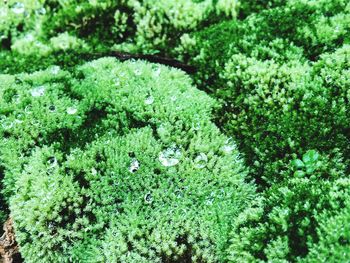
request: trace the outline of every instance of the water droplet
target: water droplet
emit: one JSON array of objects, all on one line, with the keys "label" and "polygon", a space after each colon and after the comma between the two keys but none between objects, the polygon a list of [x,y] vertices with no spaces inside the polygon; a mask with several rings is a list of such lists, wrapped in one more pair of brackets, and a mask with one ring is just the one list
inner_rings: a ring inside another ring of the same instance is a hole
[{"label": "water droplet", "polygon": [[222,148],[223,152],[227,154],[233,153],[231,152],[236,149],[236,145],[232,138],[228,138],[225,143],[225,144]]},{"label": "water droplet", "polygon": [[195,122],[197,123],[192,123],[192,128],[197,131],[200,130],[201,127],[200,122]]},{"label": "water droplet", "polygon": [[48,224],[48,228],[51,230],[53,230],[55,228],[55,224],[51,222]]},{"label": "water droplet", "polygon": [[181,153],[180,149],[175,146],[173,146],[171,147],[166,149],[159,153],[159,160],[163,166],[164,166],[168,167],[177,165],[179,162],[182,154]]},{"label": "water droplet", "polygon": [[153,74],[155,77],[159,77],[161,73],[161,67],[157,67],[153,73]]},{"label": "water droplet", "polygon": [[0,17],[6,17],[7,15],[7,8],[6,7],[2,7],[1,9],[0,7]]},{"label": "water droplet", "polygon": [[31,122],[30,122],[32,126],[39,127],[40,126],[40,122],[37,120],[31,120]]},{"label": "water droplet", "polygon": [[14,3],[14,4],[11,9],[12,9],[12,12],[16,14],[23,14],[25,12],[25,8],[24,4],[20,2],[18,2]]},{"label": "water droplet", "polygon": [[212,198],[210,198],[206,200],[206,204],[210,206],[214,204],[213,203],[214,199]]},{"label": "water droplet", "polygon": [[140,166],[140,164],[138,160],[134,158],[135,159],[132,159],[129,169],[130,172],[133,173],[134,173],[139,170]]},{"label": "water droplet", "polygon": [[55,65],[51,67],[50,70],[52,74],[57,75],[59,73],[60,69],[60,67],[56,65]]},{"label": "water droplet", "polygon": [[184,196],[183,192],[180,190],[176,190],[174,193],[177,198],[183,198]]},{"label": "water droplet", "polygon": [[16,94],[17,95],[14,95],[12,99],[13,99],[14,103],[19,104],[21,102],[21,98],[20,95]]},{"label": "water droplet", "polygon": [[149,105],[153,104],[154,100],[154,97],[151,95],[150,95],[144,100],[146,101],[144,101],[146,105]]},{"label": "water droplet", "polygon": [[23,114],[20,114],[20,113],[16,115],[15,123],[18,124],[24,123],[23,122],[24,118]]},{"label": "water droplet", "polygon": [[325,80],[327,83],[331,83],[332,81],[332,77],[329,75],[328,74],[325,78]]},{"label": "water droplet", "polygon": [[28,114],[32,114],[32,106],[31,105],[27,105],[24,110],[25,113]]},{"label": "water droplet", "polygon": [[68,113],[66,114],[72,115],[76,114],[78,110],[76,109],[78,108],[72,107],[68,107],[66,111]]},{"label": "water droplet", "polygon": [[20,78],[16,77],[15,79],[15,83],[18,84],[22,84],[23,82]]},{"label": "water droplet", "polygon": [[201,169],[205,167],[206,167],[208,160],[208,158],[206,154],[202,153],[200,153],[194,160],[194,164],[196,168]]},{"label": "water droplet", "polygon": [[121,83],[120,82],[119,78],[115,78],[115,80],[114,81],[116,86],[119,87]]},{"label": "water droplet", "polygon": [[2,122],[2,126],[4,130],[9,130],[13,128],[13,122],[5,118],[0,122]]},{"label": "water droplet", "polygon": [[32,96],[35,97],[39,97],[44,95],[45,91],[45,87],[44,86],[40,86],[38,87],[37,87],[33,89],[30,91]]},{"label": "water droplet", "polygon": [[152,194],[149,192],[145,195],[144,199],[146,203],[151,203],[153,200]]},{"label": "water droplet", "polygon": [[30,33],[29,33],[25,35],[24,39],[29,42],[34,40],[34,36]]},{"label": "water droplet", "polygon": [[95,176],[96,174],[97,176],[97,170],[94,168],[91,169],[91,174]]},{"label": "water droplet", "polygon": [[36,14],[39,15],[45,15],[46,13],[46,9],[43,7],[40,8],[36,10],[35,11]]},{"label": "water droplet", "polygon": [[49,157],[47,161],[48,167],[49,168],[55,168],[53,167],[57,166],[57,159],[53,156],[51,157]]},{"label": "water droplet", "polygon": [[210,206],[214,204],[213,203],[215,199],[215,193],[211,192],[210,196],[206,199],[206,204]]},{"label": "water droplet", "polygon": [[135,69],[134,72],[136,76],[138,76],[142,75],[142,73],[141,69]]},{"label": "water droplet", "polygon": [[56,111],[56,107],[54,105],[50,105],[48,108],[50,112],[55,112]]}]

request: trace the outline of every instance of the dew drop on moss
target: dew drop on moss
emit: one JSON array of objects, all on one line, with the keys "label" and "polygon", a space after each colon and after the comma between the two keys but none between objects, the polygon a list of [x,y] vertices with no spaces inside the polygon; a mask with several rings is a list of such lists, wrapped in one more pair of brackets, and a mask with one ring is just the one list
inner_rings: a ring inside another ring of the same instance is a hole
[{"label": "dew drop on moss", "polygon": [[199,169],[201,169],[205,167],[206,167],[208,160],[208,158],[206,154],[202,153],[200,153],[194,160],[194,166]]},{"label": "dew drop on moss", "polygon": [[40,97],[44,95],[45,93],[45,87],[41,86],[37,87],[31,90],[30,92],[33,97]]},{"label": "dew drop on moss", "polygon": [[325,78],[325,79],[327,83],[331,83],[332,81],[332,77],[329,75],[328,74]]},{"label": "dew drop on moss", "polygon": [[151,203],[153,199],[153,198],[150,192],[149,192],[145,195],[144,199],[146,203]]},{"label": "dew drop on moss", "polygon": [[161,72],[161,68],[159,67],[158,67],[154,70],[153,74],[155,77],[159,77]]},{"label": "dew drop on moss", "polygon": [[60,69],[60,67],[56,65],[55,65],[51,67],[50,70],[52,74],[57,75],[59,73]]},{"label": "dew drop on moss", "polygon": [[21,98],[20,95],[17,94],[13,96],[13,101],[17,104],[19,104],[21,102]]},{"label": "dew drop on moss", "polygon": [[32,106],[31,105],[27,105],[24,110],[25,113],[28,114],[32,114]]},{"label": "dew drop on moss", "polygon": [[132,160],[129,167],[129,171],[132,173],[134,173],[138,171],[140,167],[140,164],[138,160],[136,159],[132,159]]},{"label": "dew drop on moss", "polygon": [[57,159],[53,156],[49,158],[48,157],[47,163],[49,168],[55,168],[53,167],[57,166]]},{"label": "dew drop on moss", "polygon": [[36,10],[35,11],[36,14],[39,15],[45,15],[46,13],[46,9],[43,7],[40,8]]},{"label": "dew drop on moss", "polygon": [[149,105],[153,104],[154,100],[154,97],[151,95],[150,95],[144,100],[146,101],[144,101],[146,105]]},{"label": "dew drop on moss", "polygon": [[7,118],[5,118],[1,120],[1,123],[4,130],[11,130],[9,129],[13,128],[13,122],[10,122],[12,121],[5,119]]},{"label": "dew drop on moss", "polygon": [[11,9],[13,13],[18,14],[23,14],[25,12],[25,8],[24,4],[20,2],[16,2],[16,4],[15,2]]},{"label": "dew drop on moss", "polygon": [[55,112],[56,108],[54,105],[50,105],[48,108],[50,112]]},{"label": "dew drop on moss", "polygon": [[91,169],[91,174],[95,176],[96,174],[97,176],[97,170],[94,168]]},{"label": "dew drop on moss", "polygon": [[73,107],[68,107],[66,111],[68,113],[66,114],[73,115],[77,113],[77,108]]},{"label": "dew drop on moss", "polygon": [[180,149],[175,146],[173,146],[171,147],[166,149],[159,153],[159,160],[163,166],[169,167],[177,165],[179,162],[182,154],[181,153]]},{"label": "dew drop on moss", "polygon": [[225,143],[223,147],[222,148],[223,152],[227,154],[233,153],[232,152],[235,148],[236,150],[236,146],[232,138],[228,138]]},{"label": "dew drop on moss", "polygon": [[136,76],[140,76],[142,73],[141,69],[135,69],[134,72]]}]

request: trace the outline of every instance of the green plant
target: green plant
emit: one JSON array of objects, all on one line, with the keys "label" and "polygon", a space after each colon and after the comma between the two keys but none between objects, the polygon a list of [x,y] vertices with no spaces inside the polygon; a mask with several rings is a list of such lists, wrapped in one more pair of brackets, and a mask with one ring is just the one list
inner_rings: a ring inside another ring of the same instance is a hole
[{"label": "green plant", "polygon": [[54,67],[31,74],[1,75],[0,85],[1,125],[0,132],[4,139],[0,143],[0,159],[5,175],[3,193],[9,202],[16,229],[16,234],[25,262],[67,262],[72,261],[95,262],[108,261],[137,262],[184,261],[219,262],[223,257],[222,251],[227,245],[227,234],[232,220],[254,197],[253,185],[245,183],[246,171],[234,143],[221,134],[211,121],[211,110],[217,103],[205,94],[191,86],[189,77],[181,71],[139,61],[119,63],[114,58],[103,58],[66,71]]},{"label": "green plant", "polygon": [[[290,163],[287,170],[283,172],[284,182],[274,185],[264,192],[261,197],[251,203],[250,207],[235,220],[231,234],[231,244],[227,251],[229,262],[240,262],[244,261],[255,262],[296,262],[304,258],[304,260],[316,258],[322,261],[329,259],[327,253],[332,254],[337,252],[329,248],[334,244],[329,241],[334,235],[340,235],[341,223],[339,227],[339,232],[333,233],[331,225],[325,232],[324,227],[325,221],[342,212],[347,205],[349,196],[349,181],[345,174],[345,167],[340,154],[335,152],[327,156],[322,156],[317,151],[311,150],[303,154],[303,160],[295,158]],[[314,251],[327,245],[328,250],[317,257]],[[342,256],[339,249],[338,260]],[[330,219],[331,222],[337,222],[337,220]]]}]

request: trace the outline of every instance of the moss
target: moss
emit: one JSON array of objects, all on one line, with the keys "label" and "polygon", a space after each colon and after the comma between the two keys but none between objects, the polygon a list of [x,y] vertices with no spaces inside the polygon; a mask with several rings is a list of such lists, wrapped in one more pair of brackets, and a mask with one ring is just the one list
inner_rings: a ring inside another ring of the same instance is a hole
[{"label": "moss", "polygon": [[[240,262],[244,261],[261,262],[277,261],[284,262],[296,262],[301,259],[311,257],[313,247],[322,246],[324,237],[323,226],[324,222],[323,215],[334,216],[345,208],[349,197],[349,181],[346,177],[345,167],[341,155],[337,151],[327,156],[321,156],[317,151],[309,151],[300,156],[292,158],[287,168],[282,174],[285,179],[282,183],[275,184],[263,193],[261,198],[256,200],[246,212],[241,214],[235,222],[231,234],[231,245],[227,251],[229,262]],[[319,259],[325,259],[329,257],[322,255]]]},{"label": "moss", "polygon": [[110,260],[128,262],[192,261],[217,262],[223,259],[223,249],[227,244],[227,235],[231,222],[254,196],[254,187],[244,182],[247,173],[234,143],[221,134],[211,121],[211,110],[218,104],[204,93],[192,87],[190,79],[181,71],[139,61],[120,63],[111,58],[103,58],[66,71],[51,68],[30,74],[2,75],[0,85],[1,96],[2,124],[0,132],[5,139],[0,142],[1,156],[5,176],[3,193],[10,202],[11,213],[14,219],[22,255],[27,262],[77,261],[94,262]]},{"label": "moss", "polygon": [[253,14],[243,20],[225,21],[209,27],[201,31],[190,33],[188,38],[192,40],[189,45],[188,42],[182,43],[177,47],[179,57],[197,66],[199,71],[196,81],[202,89],[213,91],[220,89],[226,81],[219,78],[227,61],[234,55],[238,53],[261,60],[272,60],[282,63],[292,60],[309,60],[316,61],[322,53],[329,52],[349,42],[347,35],[348,29],[346,25],[348,17],[349,4],[345,1],[339,0],[330,2],[320,1],[299,1],[290,1],[285,4]]},{"label": "moss", "polygon": [[132,52],[153,53],[165,53],[170,54],[183,34],[197,30],[209,24],[219,21],[220,17],[232,18],[236,16],[238,7],[236,0],[172,1],[127,1],[123,0],[115,1],[106,0],[102,1],[48,1],[36,2],[30,1],[20,2],[10,1],[0,6],[1,13],[0,20],[4,34],[1,39],[4,47],[13,49],[24,54],[32,54],[46,56],[55,50],[64,50],[70,47],[76,50],[96,50],[100,51],[114,49]]}]

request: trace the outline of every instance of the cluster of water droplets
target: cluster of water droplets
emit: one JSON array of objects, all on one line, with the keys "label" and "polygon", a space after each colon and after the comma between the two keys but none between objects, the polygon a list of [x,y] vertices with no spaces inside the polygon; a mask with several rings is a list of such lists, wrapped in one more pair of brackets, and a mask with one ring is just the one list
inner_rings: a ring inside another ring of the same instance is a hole
[{"label": "cluster of water droplets", "polygon": [[180,149],[175,145],[172,146],[160,152],[159,156],[159,160],[162,165],[166,167],[169,167],[177,165],[180,161],[182,154]]},{"label": "cluster of water droplets", "polygon": [[210,195],[208,195],[206,199],[205,204],[210,206],[213,205],[213,204],[215,200],[215,193],[213,192],[211,192]]}]

